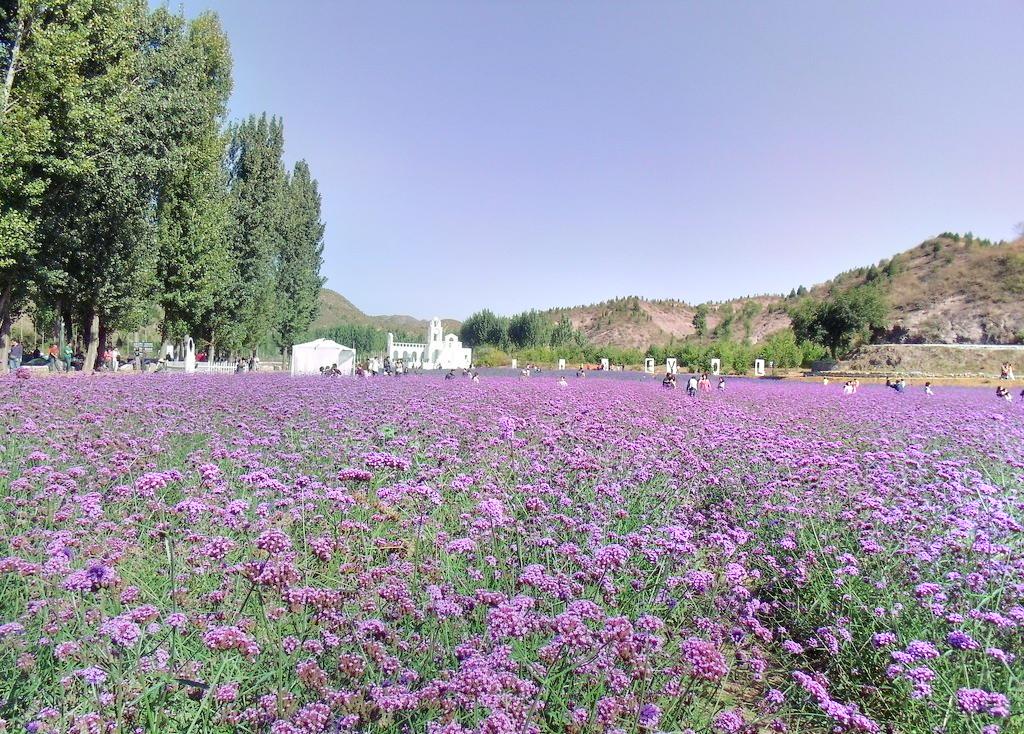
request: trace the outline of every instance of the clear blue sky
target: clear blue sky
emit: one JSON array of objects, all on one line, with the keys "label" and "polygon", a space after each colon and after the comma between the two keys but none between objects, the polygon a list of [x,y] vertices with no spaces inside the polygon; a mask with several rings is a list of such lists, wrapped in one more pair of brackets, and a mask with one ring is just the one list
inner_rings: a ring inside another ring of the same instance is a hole
[{"label": "clear blue sky", "polygon": [[526,308],[595,302],[619,295],[680,298],[694,303],[813,284],[851,267],[869,264],[946,229],[1008,240],[1024,216],[1024,72],[1020,50],[1024,17],[1023,2],[881,2],[512,2],[187,0],[182,5],[190,16],[206,8],[219,12],[232,44],[235,84],[233,116],[265,111],[284,116],[287,158],[306,158],[321,186],[327,227],[324,272],[330,286],[368,312],[463,318],[482,306],[505,314]]}]

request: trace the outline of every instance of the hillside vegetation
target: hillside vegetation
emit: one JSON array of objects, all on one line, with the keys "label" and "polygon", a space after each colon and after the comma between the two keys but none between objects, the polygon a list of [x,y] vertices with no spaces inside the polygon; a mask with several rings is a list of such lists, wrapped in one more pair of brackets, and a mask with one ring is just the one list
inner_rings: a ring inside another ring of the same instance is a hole
[{"label": "hillside vegetation", "polygon": [[822,297],[837,290],[874,282],[883,291],[890,306],[891,331],[877,340],[886,342],[949,343],[1018,343],[1024,340],[1024,237],[1009,243],[993,243],[970,236],[945,233],[877,265],[845,273],[811,290],[812,296]]},{"label": "hillside vegetation", "polygon": [[[888,331],[876,335],[876,341],[930,343],[1018,343],[1024,341],[1024,238],[1009,242],[993,243],[966,235],[945,233],[877,264],[849,271],[810,289],[806,294],[816,301],[860,285],[872,284],[881,291],[889,305]],[[693,319],[700,305],[674,300],[649,300],[632,296],[589,305],[555,309],[545,312],[554,322],[567,317],[593,344],[637,348],[698,336]],[[706,336],[721,336],[722,325],[730,320],[729,336],[734,339],[748,338],[755,343],[791,324],[787,310],[798,298],[796,289],[788,295],[764,295],[705,304],[707,325]],[[758,310],[747,322],[742,315],[747,303],[757,303]]]}]

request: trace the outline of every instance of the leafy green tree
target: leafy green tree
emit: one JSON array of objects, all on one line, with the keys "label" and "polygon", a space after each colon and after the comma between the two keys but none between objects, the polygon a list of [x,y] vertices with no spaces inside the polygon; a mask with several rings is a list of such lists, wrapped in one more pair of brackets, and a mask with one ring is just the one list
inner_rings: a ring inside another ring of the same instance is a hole
[{"label": "leafy green tree", "polygon": [[709,311],[709,307],[705,302],[696,307],[692,320],[692,324],[698,337],[703,338],[708,334],[708,328],[707,318]]},{"label": "leafy green tree", "polygon": [[582,346],[585,341],[582,337],[582,334],[575,329],[571,321],[568,317],[563,315],[559,321],[554,327],[551,332],[550,339],[550,346],[555,348],[571,346],[572,347]]},{"label": "leafy green tree", "polygon": [[157,107],[153,100],[162,91],[149,74],[153,57],[160,53],[160,45],[149,46],[145,5],[131,0],[83,0],[60,5],[67,14],[66,32],[59,39],[73,47],[68,60],[66,95],[49,98],[39,111],[50,127],[49,147],[44,162],[48,185],[40,200],[38,226],[40,256],[56,273],[36,297],[59,307],[62,312],[73,303],[87,341],[86,371],[93,368],[100,341],[108,329],[121,325],[130,326],[144,316],[143,298],[152,291],[156,254],[154,230],[154,188],[157,157],[167,151],[156,143],[146,115]]},{"label": "leafy green tree", "polygon": [[849,348],[854,338],[869,329],[883,327],[887,312],[885,301],[877,289],[870,286],[861,286],[840,293],[820,303],[804,302],[790,313],[797,339],[818,343],[827,347],[833,359]]},{"label": "leafy green tree", "polygon": [[228,288],[219,293],[215,307],[229,315],[228,322],[234,326],[231,333],[226,335],[225,343],[233,349],[255,350],[268,336],[274,320],[276,275],[274,266],[282,232],[283,208],[286,175],[282,160],[283,146],[283,126],[279,118],[268,118],[265,114],[258,117],[252,116],[231,127],[227,159],[230,218],[228,228],[228,239],[234,267],[234,276]]},{"label": "leafy green tree", "polygon": [[821,327],[818,314],[819,304],[811,298],[804,298],[789,308],[788,312],[794,333],[797,340],[820,344],[824,343],[826,337]]},{"label": "leafy green tree", "polygon": [[473,314],[463,322],[460,331],[460,339],[467,346],[474,347],[486,344],[498,347],[506,345],[508,341],[508,319],[496,315],[488,309],[484,309]]},{"label": "leafy green tree", "polygon": [[156,116],[152,124],[160,126],[159,139],[175,142],[162,162],[157,205],[159,258],[156,266],[163,314],[161,329],[163,338],[178,339],[188,334],[210,338],[216,337],[210,330],[215,294],[229,283],[232,266],[226,235],[228,209],[226,176],[222,163],[226,142],[222,132],[231,85],[231,60],[227,39],[215,14],[205,13],[188,23],[180,16],[160,7],[151,14],[152,32],[160,38],[164,50],[154,62],[155,72],[166,91],[160,100],[164,113]]},{"label": "leafy green tree", "polygon": [[323,261],[323,247],[324,225],[321,219],[321,199],[316,181],[312,177],[307,163],[300,160],[287,180],[283,215],[284,227],[277,254],[277,282],[276,339],[284,356],[288,355],[298,336],[306,330],[315,318],[318,310],[320,289],[325,284],[320,272]]},{"label": "leafy green tree", "polygon": [[744,337],[747,341],[751,338],[753,327],[753,320],[760,312],[762,307],[759,302],[752,300],[746,300],[741,309],[740,316],[744,331]]},{"label": "leafy green tree", "polygon": [[513,345],[521,349],[548,345],[550,341],[551,325],[536,309],[513,316],[510,320],[508,330],[509,338]]},{"label": "leafy green tree", "polygon": [[[26,308],[33,290],[43,286],[53,273],[53,259],[40,253],[38,228],[49,177],[78,169],[87,159],[72,154],[60,143],[54,123],[69,106],[80,110],[87,80],[81,70],[91,44],[85,23],[95,21],[94,15],[103,11],[103,3],[88,3],[83,0],[0,0],[0,133],[0,366],[5,370],[11,324]],[[87,131],[97,122],[96,118],[82,118],[79,131]]]},{"label": "leafy green tree", "polygon": [[720,307],[718,310],[719,321],[714,330],[714,336],[720,340],[727,341],[731,338],[732,330],[732,326],[735,319],[735,314],[732,305],[727,303]]}]

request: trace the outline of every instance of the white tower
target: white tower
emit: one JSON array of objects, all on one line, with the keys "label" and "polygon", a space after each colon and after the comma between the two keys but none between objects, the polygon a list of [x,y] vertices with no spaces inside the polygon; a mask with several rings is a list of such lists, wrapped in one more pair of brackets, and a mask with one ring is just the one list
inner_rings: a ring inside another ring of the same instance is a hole
[{"label": "white tower", "polygon": [[443,330],[440,318],[434,317],[430,323],[426,348],[425,360],[429,360],[430,368],[435,368],[440,358],[441,352],[444,348],[443,337]]}]

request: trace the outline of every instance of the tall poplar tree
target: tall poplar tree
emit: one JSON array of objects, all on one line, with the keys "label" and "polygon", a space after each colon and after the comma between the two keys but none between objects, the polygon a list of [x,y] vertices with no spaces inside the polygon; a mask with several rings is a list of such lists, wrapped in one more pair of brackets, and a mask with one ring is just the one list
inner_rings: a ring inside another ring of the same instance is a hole
[{"label": "tall poplar tree", "polygon": [[[6,368],[11,324],[27,304],[33,289],[50,287],[54,261],[40,255],[39,226],[49,179],[77,173],[90,164],[86,149],[63,140],[61,122],[70,111],[84,110],[91,80],[83,66],[98,57],[89,51],[93,36],[89,29],[107,12],[110,3],[90,0],[0,0],[0,187],[0,368]],[[103,116],[83,115],[75,130],[90,130],[102,125]],[[114,59],[119,51],[112,49]]]},{"label": "tall poplar tree", "polygon": [[231,88],[231,62],[228,41],[215,14],[205,13],[187,23],[183,17],[161,8],[152,12],[151,33],[160,39],[163,49],[154,59],[154,76],[159,77],[161,93],[156,99],[160,113],[151,122],[159,127],[158,139],[171,143],[163,160],[157,190],[159,302],[163,312],[161,330],[164,338],[178,339],[189,333],[215,339],[211,326],[215,294],[227,286],[232,272],[226,232],[228,209],[226,176],[222,164],[226,140],[222,132]]},{"label": "tall poplar tree", "polygon": [[287,181],[285,190],[282,235],[280,239],[277,261],[277,280],[276,339],[285,358],[300,335],[306,331],[316,317],[319,301],[319,292],[325,280],[319,275],[323,257],[324,224],[321,220],[321,200],[316,180],[312,178],[306,161],[298,161]]},{"label": "tall poplar tree", "polygon": [[252,352],[269,336],[274,320],[276,277],[275,264],[283,232],[283,209],[286,177],[283,162],[283,129],[281,120],[264,115],[252,116],[231,128],[226,166],[228,179],[230,217],[228,228],[228,240],[235,271],[230,286],[219,293],[216,308],[228,317],[225,325],[231,327],[231,332],[225,335],[225,343],[232,348]]},{"label": "tall poplar tree", "polygon": [[146,275],[153,267],[149,189],[152,166],[143,153],[146,130],[141,119],[143,62],[140,45],[147,8],[136,0],[74,0],[68,4],[70,35],[76,47],[69,60],[73,82],[66,96],[49,98],[43,111],[52,128],[51,165],[40,209],[39,225],[41,258],[59,273],[36,297],[51,304],[74,304],[87,340],[86,370],[93,368],[104,317],[109,323],[130,318],[138,289],[148,286]]}]

